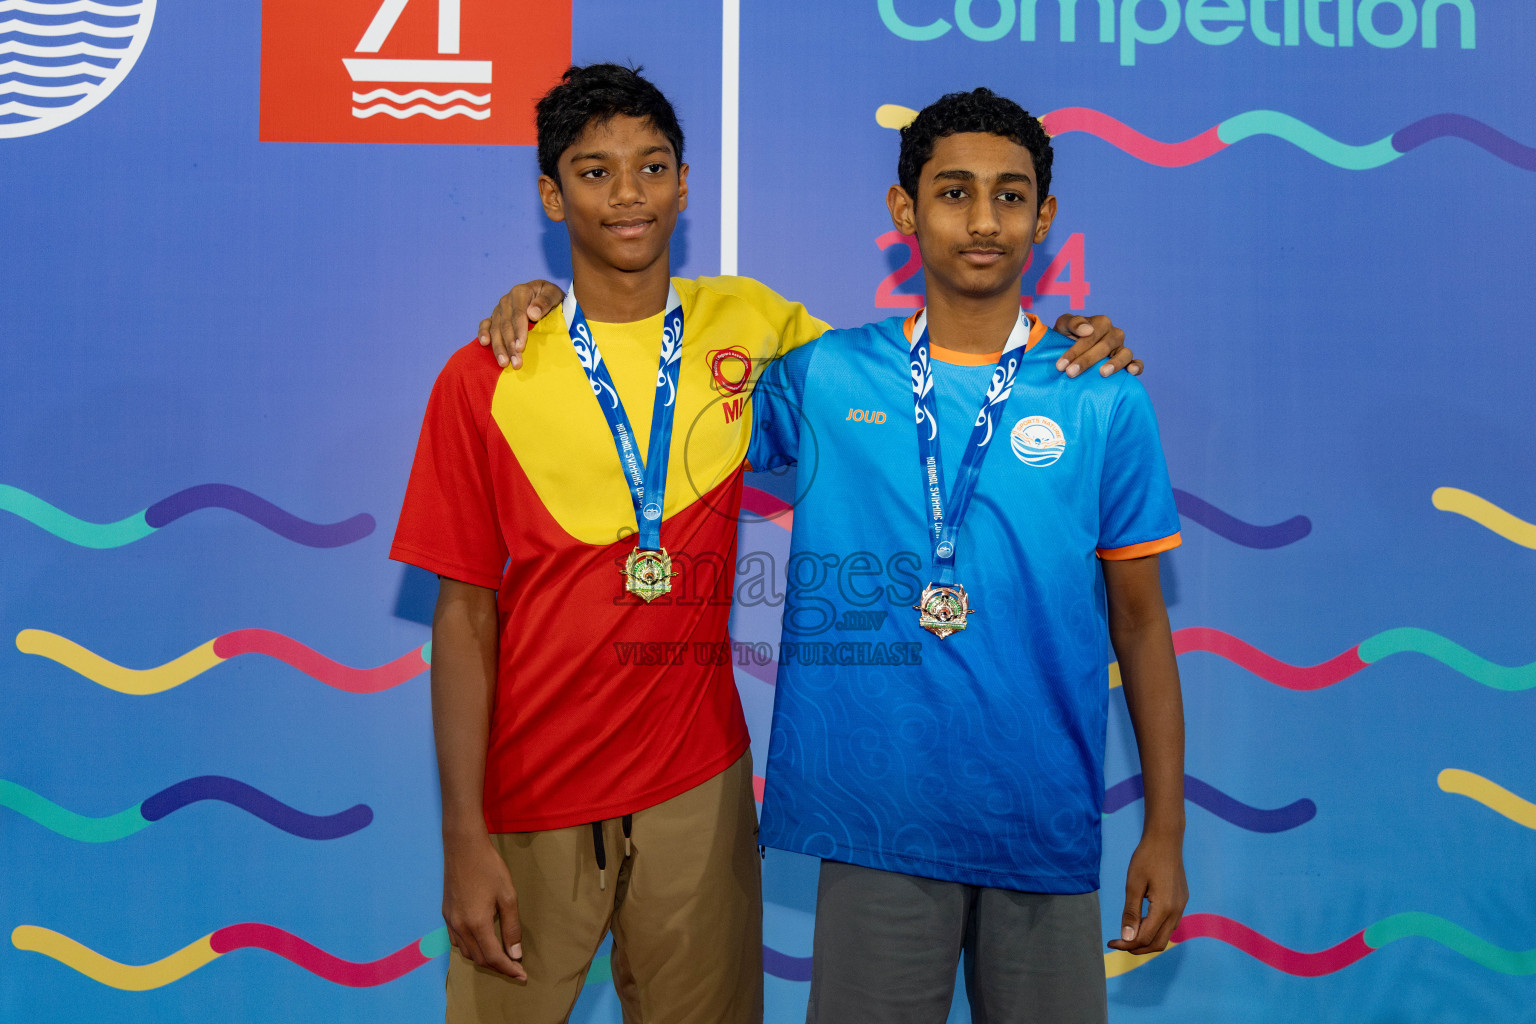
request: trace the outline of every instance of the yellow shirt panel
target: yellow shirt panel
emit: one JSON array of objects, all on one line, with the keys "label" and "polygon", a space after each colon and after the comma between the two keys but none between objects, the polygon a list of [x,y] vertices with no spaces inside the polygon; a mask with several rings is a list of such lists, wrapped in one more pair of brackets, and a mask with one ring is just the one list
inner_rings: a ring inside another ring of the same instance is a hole
[{"label": "yellow shirt panel", "polygon": [[[672,279],[682,304],[685,331],[662,522],[712,491],[740,467],[750,443],[750,388],[768,361],[823,333],[828,326],[751,278]],[[636,528],[635,513],[609,427],[576,356],[561,310],[556,309],[531,329],[522,369],[502,371],[492,404],[492,416],[546,510],[576,541],[609,545]],[[663,314],[630,324],[589,323],[644,458],[648,450]]]}]

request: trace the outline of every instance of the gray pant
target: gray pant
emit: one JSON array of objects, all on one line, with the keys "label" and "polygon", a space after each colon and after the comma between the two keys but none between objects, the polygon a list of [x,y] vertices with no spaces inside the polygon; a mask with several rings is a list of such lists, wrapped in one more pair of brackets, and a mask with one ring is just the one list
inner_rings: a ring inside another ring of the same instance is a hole
[{"label": "gray pant", "polygon": [[823,860],[818,887],[808,1024],[944,1024],[951,1006],[957,963],[963,952],[967,995],[974,1024],[1106,1024],[1107,1006],[1098,894],[1062,895],[1027,893],[946,882]]}]

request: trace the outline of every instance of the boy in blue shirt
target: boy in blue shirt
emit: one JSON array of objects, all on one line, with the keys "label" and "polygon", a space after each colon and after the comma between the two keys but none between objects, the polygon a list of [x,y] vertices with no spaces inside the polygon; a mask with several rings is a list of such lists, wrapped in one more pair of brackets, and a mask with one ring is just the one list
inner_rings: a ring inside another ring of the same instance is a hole
[{"label": "boy in blue shirt", "polygon": [[[1135,954],[1164,949],[1188,898],[1183,869],[1183,721],[1176,663],[1156,558],[1179,543],[1179,522],[1150,403],[1139,381],[1127,374],[1065,381],[1054,365],[1071,342],[1020,310],[1020,270],[1053,221],[1050,142],[1039,122],[1011,101],[983,89],[944,96],[903,129],[898,184],[887,195],[894,226],[919,240],[929,306],[914,317],[830,332],[773,362],[755,388],[751,463],[761,469],[799,460],[808,491],[796,507],[760,843],[821,858],[809,1021],[830,1024],[943,1022],[962,954],[973,1021],[1104,1022],[1107,1018],[1098,903],[1108,640],[1115,647],[1145,779],[1145,831],[1128,869],[1121,935],[1109,945]],[[887,611],[872,648],[841,659],[824,640],[849,611]],[[828,567],[857,559],[859,574]]]}]

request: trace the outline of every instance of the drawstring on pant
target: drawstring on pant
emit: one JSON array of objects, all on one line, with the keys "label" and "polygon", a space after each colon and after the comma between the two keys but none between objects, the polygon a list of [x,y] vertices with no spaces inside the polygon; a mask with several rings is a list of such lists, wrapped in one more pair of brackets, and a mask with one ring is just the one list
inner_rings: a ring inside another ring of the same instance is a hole
[{"label": "drawstring on pant", "polygon": [[[595,856],[599,875],[599,884],[600,890],[606,890],[606,853],[602,827],[604,822],[592,822],[592,827]],[[632,843],[631,839],[633,815],[627,814],[621,818],[621,823],[624,840],[624,856],[628,859],[632,854]]]},{"label": "drawstring on pant", "polygon": [[600,890],[606,890],[605,870],[606,866],[606,856],[602,831],[602,821],[592,823],[596,861],[599,873]]}]

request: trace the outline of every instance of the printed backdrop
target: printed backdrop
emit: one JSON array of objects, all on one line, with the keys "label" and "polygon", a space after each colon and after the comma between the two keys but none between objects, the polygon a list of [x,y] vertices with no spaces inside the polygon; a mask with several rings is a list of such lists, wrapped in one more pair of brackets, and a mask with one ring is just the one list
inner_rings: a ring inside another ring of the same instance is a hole
[{"label": "printed backdrop", "polygon": [[[529,103],[568,61],[635,60],[673,97],[687,127],[692,194],[674,246],[679,274],[711,274],[732,262],[840,326],[905,312],[921,302],[921,269],[883,211],[903,119],[943,92],[987,83],[1043,115],[1057,140],[1058,223],[1026,274],[1026,296],[1048,321],[1071,309],[1111,313],[1144,358],[1184,522],[1185,546],[1164,559],[1188,710],[1190,911],[1173,950],[1148,961],[1105,960],[1115,1022],[1536,1021],[1536,455],[1531,238],[1536,237],[1536,7],[1490,0],[859,0],[855,3],[741,3],[738,50],[722,43],[735,4],[409,0],[217,4],[148,0],[0,0],[0,383],[0,935],[0,1019],[7,1021],[421,1021],[441,1014],[443,972],[437,802],[424,654],[434,582],[385,559],[430,381],[510,282],[569,273],[563,234],[538,213]],[[794,482],[754,476],[743,534],[737,677],[763,763],[786,532],[776,518]],[[768,1021],[803,1019],[816,864],[772,851],[765,860]],[[1135,749],[1119,693],[1112,694],[1104,873],[1105,935],[1116,929],[1123,872],[1141,824]],[[601,959],[573,1020],[618,1021]],[[736,216],[721,142],[739,133]]]}]

